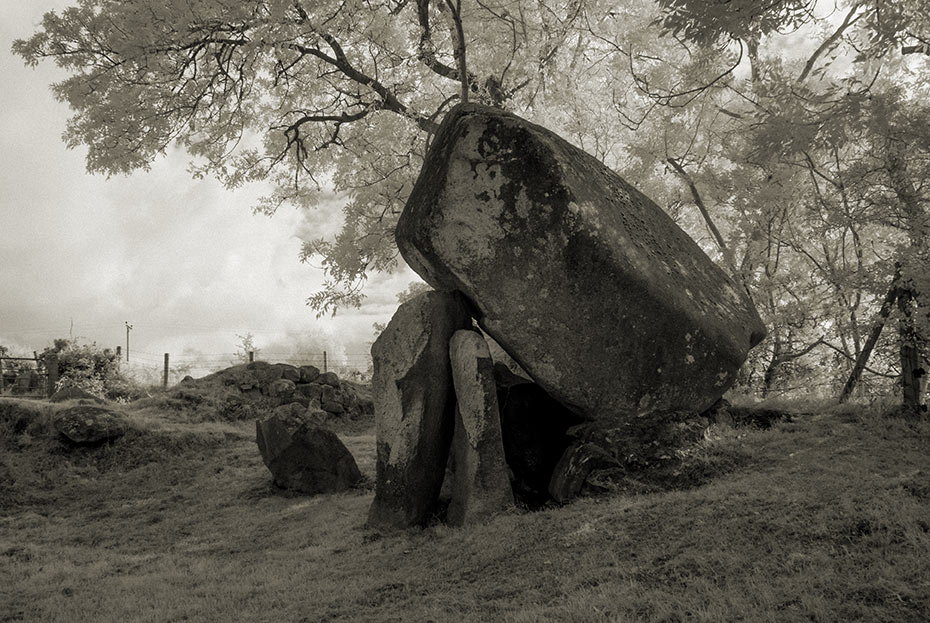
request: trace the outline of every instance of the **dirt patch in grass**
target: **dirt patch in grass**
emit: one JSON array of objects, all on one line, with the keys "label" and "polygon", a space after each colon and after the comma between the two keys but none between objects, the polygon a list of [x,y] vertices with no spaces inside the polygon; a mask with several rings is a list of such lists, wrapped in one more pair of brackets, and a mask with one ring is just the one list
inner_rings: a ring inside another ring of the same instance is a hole
[{"label": "dirt patch in grass", "polygon": [[[631,489],[533,513],[513,511],[481,525],[457,530],[440,525],[408,532],[380,533],[363,526],[373,493],[366,487],[342,494],[313,497],[286,495],[274,488],[257,452],[248,422],[219,425],[166,423],[149,434],[180,435],[175,441],[155,440],[146,456],[144,432],[95,462],[17,446],[1,458],[43,456],[28,498],[0,512],[0,621],[271,621],[387,622],[536,621],[930,621],[930,424],[857,413],[855,419],[825,412],[774,425],[770,430],[735,429],[718,433],[677,466],[696,473],[689,487]],[[374,434],[370,431],[342,436],[365,474],[374,475]]]}]

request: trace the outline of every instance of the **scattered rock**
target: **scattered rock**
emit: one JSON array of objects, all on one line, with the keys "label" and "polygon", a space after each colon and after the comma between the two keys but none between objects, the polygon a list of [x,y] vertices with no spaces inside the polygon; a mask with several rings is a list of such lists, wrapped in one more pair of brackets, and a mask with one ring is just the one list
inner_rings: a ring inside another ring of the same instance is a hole
[{"label": "scattered rock", "polygon": [[310,399],[310,403],[319,407],[320,405],[324,386],[316,383],[309,383],[307,384],[302,384],[297,386],[297,391],[302,395]]},{"label": "scattered rock", "polygon": [[459,329],[471,327],[472,321],[464,305],[458,297],[446,292],[431,291],[422,293],[402,304],[372,347],[373,369],[372,392],[374,400],[377,442],[376,495],[369,511],[368,522],[370,526],[399,528],[426,524],[435,513],[444,475],[454,424],[454,402],[448,344],[453,333]]},{"label": "scattered rock", "polygon": [[396,229],[397,244],[406,262],[433,287],[462,291],[480,325],[553,397],[583,418],[613,426],[644,415],[679,411],[702,412],[731,386],[750,348],[762,340],[766,332],[750,300],[657,205],[593,157],[545,129],[497,109],[471,104],[459,105],[446,115]]},{"label": "scattered rock", "polygon": [[251,378],[257,382],[263,393],[267,393],[267,389],[273,382],[282,378],[283,368],[261,361],[256,361],[246,364],[245,368],[250,374]]},{"label": "scattered rock", "polygon": [[123,415],[110,409],[102,407],[89,405],[80,405],[64,409],[54,415],[54,427],[66,440],[74,444],[90,445],[113,441],[124,435],[126,431],[127,421]]},{"label": "scattered rock", "polygon": [[310,494],[330,493],[343,491],[356,485],[362,477],[355,460],[336,434],[320,426],[320,421],[315,413],[309,412],[300,405],[289,404],[277,408],[270,417],[256,422],[256,441],[265,464],[272,473],[275,484],[283,488]]},{"label": "scattered rock", "polygon": [[299,369],[291,364],[276,363],[278,364],[271,364],[281,370],[281,378],[289,380],[295,383],[295,384],[299,382],[301,377]]},{"label": "scattered rock", "polygon": [[304,365],[299,367],[299,383],[311,383],[317,380],[320,375],[320,371],[317,367],[310,365]]},{"label": "scattered rock", "polygon": [[453,334],[450,343],[452,375],[457,403],[452,449],[455,457],[452,500],[448,510],[448,522],[453,525],[471,524],[488,518],[513,506],[514,502],[503,445],[492,359],[486,342],[479,332],[461,329]]},{"label": "scattered rock", "polygon": [[338,377],[335,372],[329,371],[319,375],[319,376],[316,380],[317,383],[324,385],[331,386],[338,389],[341,385],[340,379]]},{"label": "scattered rock", "polygon": [[281,378],[271,383],[268,388],[268,395],[275,398],[288,399],[296,392],[297,387],[295,383],[289,379]]},{"label": "scattered rock", "polygon": [[554,469],[549,485],[549,493],[556,502],[565,503],[575,498],[582,490],[590,473],[596,468],[614,467],[616,463],[608,453],[589,442],[574,442],[564,453]]},{"label": "scattered rock", "polygon": [[345,399],[342,391],[331,385],[322,385],[321,406],[324,411],[336,414],[342,414],[345,410],[344,401]]}]

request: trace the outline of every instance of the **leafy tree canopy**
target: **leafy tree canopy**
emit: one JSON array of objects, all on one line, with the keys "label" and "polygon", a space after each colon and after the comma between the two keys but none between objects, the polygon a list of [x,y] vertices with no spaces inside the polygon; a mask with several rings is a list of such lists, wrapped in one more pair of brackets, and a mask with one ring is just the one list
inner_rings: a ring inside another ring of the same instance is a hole
[{"label": "leafy tree canopy", "polygon": [[[332,281],[311,302],[319,308],[360,301],[357,287],[368,269],[389,269],[396,261],[391,232],[424,156],[426,139],[442,114],[461,94],[463,82],[470,98],[493,105],[532,108],[548,82],[556,79],[564,53],[595,2],[469,2],[462,6],[449,0],[268,0],[248,2],[229,0],[79,0],[74,7],[45,15],[40,32],[14,43],[13,50],[32,64],[49,57],[72,74],[53,89],[75,112],[65,132],[68,146],[87,145],[87,169],[112,175],[145,168],[172,144],[181,144],[194,158],[193,173],[217,175],[230,189],[251,181],[271,180],[275,189],[257,208],[271,214],[284,202],[312,208],[324,181],[349,195],[344,231],[335,240],[307,242],[305,256],[321,254]],[[462,25],[467,39],[456,45],[457,27]],[[469,52],[465,80],[462,53]]]},{"label": "leafy tree canopy", "polygon": [[[915,317],[901,301],[926,306],[925,260],[930,218],[930,111],[924,103],[930,95],[930,11],[912,0],[652,0],[618,4],[605,0],[251,0],[78,0],[75,7],[46,15],[39,32],[13,46],[31,64],[50,57],[71,73],[54,91],[76,111],[65,133],[69,146],[87,145],[89,170],[113,174],[145,167],[174,143],[191,153],[195,175],[215,175],[232,188],[254,181],[271,181],[273,189],[257,208],[271,214],[285,202],[311,209],[327,185],[348,196],[342,231],[333,238],[306,241],[302,259],[321,258],[329,280],[308,302],[321,311],[359,302],[366,272],[392,268],[397,260],[392,232],[441,116],[452,104],[465,98],[509,109],[551,128],[624,174],[662,205],[749,289],[771,328],[769,341],[753,355],[765,358],[765,386],[776,382],[779,370],[826,351],[840,369],[870,350],[869,320],[892,291],[907,290],[894,312]],[[897,375],[891,347],[879,344],[885,376]]]}]

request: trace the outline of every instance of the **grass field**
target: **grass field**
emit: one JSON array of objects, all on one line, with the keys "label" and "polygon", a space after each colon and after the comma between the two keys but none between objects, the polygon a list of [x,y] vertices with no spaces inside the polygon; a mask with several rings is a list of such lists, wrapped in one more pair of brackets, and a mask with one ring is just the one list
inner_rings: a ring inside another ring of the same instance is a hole
[{"label": "grass field", "polygon": [[0,420],[0,622],[139,622],[210,621],[286,622],[651,621],[856,621],[925,622],[930,620],[930,426],[851,409],[814,412],[767,430],[716,427],[683,461],[681,469],[704,473],[701,485],[647,493],[617,493],[531,513],[514,511],[483,525],[461,529],[438,526],[390,535],[364,528],[374,472],[373,427],[353,426],[342,437],[359,462],[369,484],[351,493],[313,497],[295,496],[274,488],[257,452],[252,421],[191,423],[152,411],[131,412],[134,427],[120,442],[95,450],[67,450],[49,431],[52,406],[35,404],[27,427]]}]

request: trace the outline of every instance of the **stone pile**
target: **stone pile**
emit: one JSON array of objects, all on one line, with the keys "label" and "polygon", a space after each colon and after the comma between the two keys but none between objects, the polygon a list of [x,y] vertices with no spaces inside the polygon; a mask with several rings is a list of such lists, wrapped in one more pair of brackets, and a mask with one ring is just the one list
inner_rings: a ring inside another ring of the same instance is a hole
[{"label": "stone pile", "polygon": [[[623,462],[630,438],[647,439],[712,406],[732,384],[749,351],[766,332],[750,300],[658,206],[601,163],[549,131],[505,112],[476,105],[459,105],[445,117],[396,229],[397,245],[408,264],[436,289],[404,303],[372,348],[378,448],[376,496],[368,517],[371,525],[401,527],[426,523],[436,514],[450,447],[453,485],[448,517],[456,524],[479,520],[512,505],[514,493],[521,502],[566,501],[575,496],[592,468]],[[473,330],[473,320],[530,378],[522,378],[493,365],[481,334]]]},{"label": "stone pile", "polygon": [[322,372],[313,365],[295,366],[288,364],[257,361],[232,367],[199,380],[192,380],[187,383],[219,383],[225,386],[236,388],[244,398],[269,401],[273,404],[284,405],[297,402],[310,411],[324,411],[332,416],[355,418],[373,413],[373,405],[370,399],[360,396],[354,384],[341,379],[332,371]]}]

